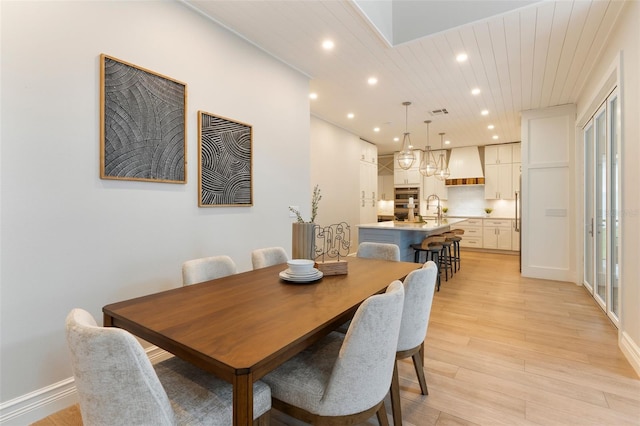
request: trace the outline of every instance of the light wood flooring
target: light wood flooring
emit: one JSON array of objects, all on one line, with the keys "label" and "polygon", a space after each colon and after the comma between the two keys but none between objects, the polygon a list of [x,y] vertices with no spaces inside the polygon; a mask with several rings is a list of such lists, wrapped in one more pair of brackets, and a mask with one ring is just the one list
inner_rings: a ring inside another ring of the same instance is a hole
[{"label": "light wood flooring", "polygon": [[[400,362],[400,371],[404,425],[596,425],[605,426],[640,425],[640,380],[617,346],[617,331],[583,288],[570,283],[522,278],[518,271],[518,260],[516,256],[463,251],[462,268],[449,282],[442,282],[441,291],[435,295],[426,342],[425,368],[429,392],[428,396],[421,395],[410,360]],[[78,407],[73,406],[34,424],[38,426],[69,426],[82,424]],[[302,424],[273,409],[270,424],[277,426]],[[378,425],[374,416],[367,424]]]}]

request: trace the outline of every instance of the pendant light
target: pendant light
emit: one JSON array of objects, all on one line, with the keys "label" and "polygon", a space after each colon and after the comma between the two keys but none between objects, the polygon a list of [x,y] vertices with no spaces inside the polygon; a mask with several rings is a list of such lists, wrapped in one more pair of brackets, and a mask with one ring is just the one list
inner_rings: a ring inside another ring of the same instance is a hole
[{"label": "pendant light", "polygon": [[443,181],[447,179],[450,175],[450,171],[446,162],[446,153],[443,149],[443,137],[446,133],[439,133],[441,140],[441,153],[439,156],[438,164],[438,168],[436,171],[435,175],[438,179]]},{"label": "pendant light", "polygon": [[427,120],[423,122],[425,122],[427,126],[427,143],[425,153],[422,157],[420,166],[419,167],[419,171],[423,176],[430,177],[434,175],[437,169],[437,164],[434,157],[430,147],[429,138],[429,125],[431,122],[431,120]]},{"label": "pendant light", "polygon": [[411,105],[411,102],[402,102],[406,109],[405,131],[402,144],[402,150],[398,153],[397,160],[399,167],[405,170],[409,169],[413,164],[415,160],[415,155],[412,149],[412,146],[410,138],[410,134],[408,131],[408,106]]}]

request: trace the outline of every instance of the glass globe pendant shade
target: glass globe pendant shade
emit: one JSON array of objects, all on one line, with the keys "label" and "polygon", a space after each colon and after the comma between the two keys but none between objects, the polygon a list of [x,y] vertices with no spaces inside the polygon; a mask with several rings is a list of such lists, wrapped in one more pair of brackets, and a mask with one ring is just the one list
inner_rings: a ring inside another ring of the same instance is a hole
[{"label": "glass globe pendant shade", "polygon": [[435,175],[438,179],[443,181],[447,179],[450,175],[450,171],[447,165],[446,166],[446,161],[445,154],[440,154],[438,164],[438,168],[435,173]]},{"label": "glass globe pendant shade", "polygon": [[419,169],[420,172],[423,176],[430,177],[435,175],[437,169],[437,165],[433,156],[433,152],[431,151],[430,146],[426,147],[425,155],[423,155]]},{"label": "glass globe pendant shade", "polygon": [[427,144],[424,155],[422,156],[421,163],[419,167],[419,170],[422,175],[428,177],[434,176],[437,169],[437,165],[430,146],[429,141],[429,125],[431,122],[431,120],[426,120],[425,122],[427,125]]},{"label": "glass globe pendant shade", "polygon": [[398,153],[397,160],[399,167],[405,170],[409,169],[413,164],[415,160],[415,155],[412,149],[409,148],[410,144],[409,134],[405,133],[403,140],[403,145],[402,150]]},{"label": "glass globe pendant shade", "polygon": [[[446,162],[446,156],[443,152],[439,155],[439,159],[435,175],[438,179],[443,181],[447,179],[450,175],[450,171]],[[443,137],[445,133],[438,133],[441,137],[441,151],[443,147]]]},{"label": "glass globe pendant shade", "polygon": [[413,164],[415,160],[415,155],[413,151],[411,142],[410,138],[410,134],[408,131],[408,107],[412,103],[407,101],[402,103],[405,107],[406,113],[405,131],[403,139],[402,148],[400,152],[398,153],[397,160],[399,167],[405,170],[409,169]]}]

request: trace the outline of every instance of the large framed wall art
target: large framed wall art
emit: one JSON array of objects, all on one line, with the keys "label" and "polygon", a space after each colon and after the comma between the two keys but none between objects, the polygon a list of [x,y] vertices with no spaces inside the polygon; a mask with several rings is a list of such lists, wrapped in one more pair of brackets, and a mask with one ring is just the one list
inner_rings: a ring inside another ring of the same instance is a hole
[{"label": "large framed wall art", "polygon": [[186,84],[109,56],[102,53],[100,73],[100,155],[101,165],[100,178],[111,179],[179,183],[186,183]]},{"label": "large framed wall art", "polygon": [[199,111],[198,115],[199,149],[198,155],[199,165],[199,207],[228,206],[253,206],[252,177],[252,126],[241,122]]}]

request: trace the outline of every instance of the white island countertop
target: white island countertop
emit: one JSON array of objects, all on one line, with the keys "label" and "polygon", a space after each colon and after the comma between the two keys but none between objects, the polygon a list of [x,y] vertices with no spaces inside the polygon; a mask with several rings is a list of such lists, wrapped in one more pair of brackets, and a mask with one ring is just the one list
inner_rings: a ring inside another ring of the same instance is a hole
[{"label": "white island countertop", "polygon": [[428,220],[424,222],[391,221],[387,221],[374,223],[357,225],[359,228],[372,229],[399,230],[397,231],[412,231],[429,232],[447,228],[454,224],[465,221],[467,218],[444,218],[439,221],[437,220]]}]

